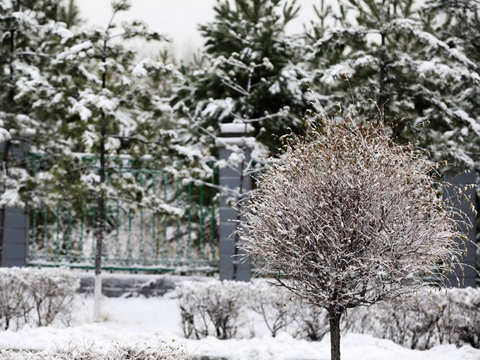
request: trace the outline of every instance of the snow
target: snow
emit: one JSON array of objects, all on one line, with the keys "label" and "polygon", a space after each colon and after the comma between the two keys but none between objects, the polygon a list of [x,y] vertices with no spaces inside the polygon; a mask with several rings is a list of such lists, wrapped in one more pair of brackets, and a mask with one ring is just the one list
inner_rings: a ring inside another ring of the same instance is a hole
[{"label": "snow", "polygon": [[133,68],[132,75],[136,77],[142,77],[147,76],[148,72],[147,71],[144,67],[144,63],[142,62],[138,64]]},{"label": "snow", "polygon": [[220,132],[223,134],[239,134],[250,133],[254,131],[254,127],[248,124],[242,123],[229,123],[225,124],[220,124]]},{"label": "snow", "polygon": [[4,142],[10,139],[11,137],[9,131],[4,128],[0,127],[0,142]]},{"label": "snow", "polygon": [[93,46],[92,42],[90,41],[85,41],[85,42],[78,44],[66,49],[66,50],[58,55],[57,58],[59,61],[66,60],[72,60],[76,57],[75,56],[82,52],[86,51],[92,48]]},{"label": "snow", "polygon": [[[206,356],[225,357],[232,360],[257,360],[330,359],[330,347],[328,335],[320,342],[311,342],[295,339],[285,333],[280,333],[275,339],[265,333],[253,338],[226,340],[218,340],[211,337],[201,340],[187,340],[182,337],[180,326],[180,316],[174,293],[160,298],[103,298],[103,322],[93,323],[91,319],[93,304],[92,298],[79,296],[76,301],[76,309],[71,327],[66,328],[59,325],[41,328],[25,328],[17,332],[5,330],[0,338],[0,348],[19,349],[53,350],[75,346],[82,348],[109,348],[114,342],[125,345],[149,344],[156,345],[161,342],[174,343],[184,348],[187,353],[196,356]],[[480,351],[468,346],[457,348],[452,345],[437,346],[427,351],[415,351],[400,346],[390,341],[359,334],[347,334],[342,337],[341,350],[343,360],[357,360],[361,354],[361,360],[479,360]]]},{"label": "snow", "polygon": [[54,28],[54,32],[59,35],[62,39],[61,43],[63,44],[65,43],[75,35],[72,32],[66,28],[62,26],[59,26]]},{"label": "snow", "polygon": [[234,109],[235,103],[232,98],[228,97],[224,99],[212,99],[207,103],[206,108],[202,110],[201,115],[205,117],[209,117],[214,116],[219,113],[218,117],[220,121],[230,115]]}]

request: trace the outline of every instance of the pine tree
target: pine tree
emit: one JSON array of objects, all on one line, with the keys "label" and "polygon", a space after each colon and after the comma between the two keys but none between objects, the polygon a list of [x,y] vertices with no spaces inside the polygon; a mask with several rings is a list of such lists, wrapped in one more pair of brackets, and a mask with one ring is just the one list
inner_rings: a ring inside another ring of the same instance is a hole
[{"label": "pine tree", "polygon": [[[79,211],[88,204],[96,206],[95,299],[96,297],[95,318],[99,316],[99,300],[101,285],[101,271],[104,239],[107,232],[106,210],[107,200],[121,201],[123,207],[131,209],[146,205],[158,212],[165,212],[165,208],[156,194],[148,193],[145,179],[134,176],[123,169],[143,165],[143,160],[152,160],[152,145],[158,146],[160,142],[167,142],[174,134],[161,130],[152,136],[152,130],[157,123],[155,119],[159,112],[154,86],[149,86],[148,77],[171,71],[162,64],[147,60],[138,62],[133,51],[113,40],[119,38],[125,40],[139,38],[149,41],[165,40],[160,34],[149,31],[143,23],[135,21],[117,26],[115,20],[117,14],[130,9],[130,3],[125,0],[112,1],[112,15],[105,29],[76,32],[73,43],[56,56],[53,62],[62,74],[76,73],[72,84],[64,84],[61,77],[56,79],[61,90],[57,93],[58,111],[66,116],[58,122],[57,131],[64,144],[56,143],[55,157],[50,157],[49,175],[54,177],[50,191],[63,199],[75,197],[81,202],[78,206]],[[82,154],[90,154],[90,163],[86,162]]]},{"label": "pine tree", "polygon": [[430,150],[434,160],[449,160],[451,166],[474,166],[476,162],[472,154],[478,152],[480,129],[478,120],[468,109],[467,101],[457,97],[452,89],[468,86],[472,87],[480,81],[478,74],[473,70],[475,65],[465,54],[441,39],[434,27],[438,20],[422,8],[420,4],[410,0],[353,0],[341,5],[335,19],[340,27],[326,30],[323,35],[311,45],[308,57],[325,67],[317,71],[318,92],[326,96],[325,106],[330,115],[338,110],[340,104],[348,112],[354,112],[358,118],[366,120],[382,119],[391,127],[393,138],[402,143],[411,141]]},{"label": "pine tree", "polygon": [[[456,100],[462,107],[465,113],[473,120],[480,122],[480,85],[478,80],[480,78],[480,6],[477,1],[471,0],[434,0],[427,3],[425,10],[435,15],[437,20],[434,30],[439,36],[452,50],[461,52],[467,56],[472,62],[469,67],[469,70],[476,75],[476,81],[468,81],[466,78],[464,82],[452,84],[450,90]],[[473,140],[474,144],[471,149],[469,155],[474,159],[478,158],[478,146],[477,141]],[[457,128],[456,132],[466,132],[465,128]]]},{"label": "pine tree", "polygon": [[[134,167],[162,168],[169,164],[171,171],[189,173],[207,171],[202,154],[181,146],[184,139],[176,133],[167,99],[159,96],[157,85],[162,76],[172,77],[175,68],[158,61],[136,59],[135,53],[115,40],[139,38],[149,41],[165,40],[160,34],[149,31],[143,23],[135,21],[117,26],[115,22],[116,13],[129,10],[129,1],[120,0],[112,2],[113,14],[105,29],[72,32],[66,29],[65,24],[45,17],[46,13],[58,16],[58,2],[45,2],[44,7],[39,3],[37,12],[17,4],[1,3],[5,8],[3,43],[10,55],[2,64],[2,92],[0,102],[3,119],[14,140],[27,141],[33,154],[38,157],[28,169],[22,163],[3,176],[2,206],[28,206],[32,208],[45,207],[53,211],[58,204],[67,202],[73,210],[73,216],[82,217],[87,207],[95,207],[97,220],[95,227],[97,242],[96,273],[100,274],[103,239],[107,231],[105,209],[107,200],[117,200],[126,212],[145,205],[159,213],[175,212],[176,208],[166,206],[159,195],[151,191],[149,179],[133,176],[127,169]],[[15,32],[13,47],[8,35]],[[202,163],[196,168],[189,165],[194,162]]]},{"label": "pine tree", "polygon": [[50,63],[51,57],[73,35],[62,24],[55,21],[57,7],[61,2],[48,0],[40,1],[13,1],[1,0],[0,5],[0,50],[2,54],[0,58],[0,127],[0,136],[3,143],[0,205],[0,242],[3,241],[3,228],[5,208],[15,206],[24,207],[27,201],[35,198],[35,193],[31,191],[32,176],[26,171],[23,157],[13,159],[10,155],[12,147],[19,147],[24,153],[27,147],[37,146],[50,138],[47,134],[53,123],[45,115],[49,111],[41,105],[42,99],[55,97],[56,91],[44,74]]},{"label": "pine tree", "polygon": [[58,19],[66,24],[67,28],[71,28],[81,24],[80,11],[74,0],[69,0],[68,4],[60,6],[58,13]]},{"label": "pine tree", "polygon": [[225,0],[218,0],[214,8],[215,17],[213,22],[199,27],[205,41],[205,57],[200,66],[183,67],[184,82],[176,89],[173,102],[176,109],[185,110],[193,116],[197,128],[217,130],[220,123],[250,121],[255,128],[258,139],[273,150],[278,144],[278,137],[301,126],[299,119],[305,110],[305,87],[303,83],[305,76],[300,69],[294,65],[299,53],[299,43],[285,35],[285,27],[298,14],[299,8],[296,1],[268,0],[237,0],[233,2]]}]

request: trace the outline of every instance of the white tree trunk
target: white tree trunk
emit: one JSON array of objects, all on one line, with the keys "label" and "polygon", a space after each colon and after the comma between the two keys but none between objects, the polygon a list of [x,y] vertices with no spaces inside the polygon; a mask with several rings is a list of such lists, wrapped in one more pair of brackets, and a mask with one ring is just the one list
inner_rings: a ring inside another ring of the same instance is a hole
[{"label": "white tree trunk", "polygon": [[96,322],[100,321],[101,310],[102,290],[102,281],[101,274],[97,274],[95,275],[94,288],[94,311],[93,320]]}]

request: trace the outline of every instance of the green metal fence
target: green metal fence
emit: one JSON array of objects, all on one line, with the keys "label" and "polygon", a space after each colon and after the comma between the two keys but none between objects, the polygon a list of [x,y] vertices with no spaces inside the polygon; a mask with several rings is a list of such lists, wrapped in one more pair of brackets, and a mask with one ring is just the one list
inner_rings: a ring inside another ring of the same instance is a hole
[{"label": "green metal fence", "polygon": [[[151,189],[172,211],[155,212],[147,208],[131,209],[118,201],[107,201],[105,218],[106,226],[102,257],[103,268],[107,270],[148,271],[154,272],[175,271],[215,271],[218,257],[216,200],[217,194],[215,187],[215,171],[211,178],[195,180],[175,177],[167,172],[143,169],[135,169],[136,176],[149,179]],[[97,210],[96,206],[85,204],[79,207],[66,203],[60,203],[53,207],[36,208],[29,211],[29,247],[28,264],[34,266],[66,266],[74,268],[93,268],[96,242],[95,233]]]}]

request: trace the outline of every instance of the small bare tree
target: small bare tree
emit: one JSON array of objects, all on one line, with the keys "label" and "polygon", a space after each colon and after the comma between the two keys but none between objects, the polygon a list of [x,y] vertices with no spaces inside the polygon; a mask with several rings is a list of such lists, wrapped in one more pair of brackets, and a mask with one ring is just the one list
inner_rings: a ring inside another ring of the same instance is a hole
[{"label": "small bare tree", "polygon": [[310,303],[326,309],[329,317],[331,340],[331,360],[340,360],[340,319],[347,309],[370,304],[408,294],[425,285],[426,277],[443,285],[448,274],[459,264],[463,251],[454,238],[466,239],[458,224],[469,226],[467,218],[443,200],[444,184],[435,179],[436,167],[423,153],[412,146],[401,146],[393,143],[385,126],[381,124],[356,125],[352,119],[340,122],[324,121],[321,126],[312,127],[305,137],[295,137],[288,141],[282,162],[272,165],[243,205],[242,223],[239,232],[243,249],[260,266],[275,276],[280,284]]}]

